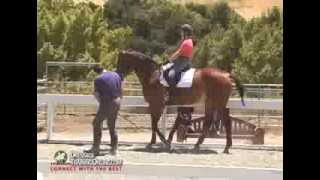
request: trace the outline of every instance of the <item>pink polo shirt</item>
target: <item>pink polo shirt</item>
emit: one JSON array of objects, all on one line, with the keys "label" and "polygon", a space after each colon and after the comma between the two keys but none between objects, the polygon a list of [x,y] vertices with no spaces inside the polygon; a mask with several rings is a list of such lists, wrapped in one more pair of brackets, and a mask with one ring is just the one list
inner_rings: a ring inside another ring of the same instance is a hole
[{"label": "pink polo shirt", "polygon": [[181,56],[187,57],[191,59],[193,54],[193,43],[192,39],[186,39],[181,43],[180,48]]}]

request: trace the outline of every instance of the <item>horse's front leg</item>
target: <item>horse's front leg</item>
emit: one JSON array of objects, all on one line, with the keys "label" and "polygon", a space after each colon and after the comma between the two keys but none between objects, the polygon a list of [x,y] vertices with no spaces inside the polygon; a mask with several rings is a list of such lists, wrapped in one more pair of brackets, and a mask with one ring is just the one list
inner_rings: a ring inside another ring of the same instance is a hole
[{"label": "horse's front leg", "polygon": [[156,143],[156,133],[157,133],[161,141],[168,146],[169,144],[162,133],[160,131],[158,127],[158,123],[159,121],[164,108],[163,106],[159,105],[155,106],[150,106],[150,110],[152,123],[152,136],[150,144],[147,145],[147,148],[153,147],[151,146]]},{"label": "horse's front leg", "polygon": [[151,140],[149,144],[147,144],[146,148],[149,149],[153,146],[152,145],[156,143],[156,130],[157,124],[156,117],[155,119],[151,113],[151,121],[152,135]]},{"label": "horse's front leg", "polygon": [[149,144],[147,144],[146,148],[149,149],[153,146],[152,145],[156,143],[156,133],[157,123],[157,119],[152,113],[151,116],[151,123],[152,135],[151,140]]}]

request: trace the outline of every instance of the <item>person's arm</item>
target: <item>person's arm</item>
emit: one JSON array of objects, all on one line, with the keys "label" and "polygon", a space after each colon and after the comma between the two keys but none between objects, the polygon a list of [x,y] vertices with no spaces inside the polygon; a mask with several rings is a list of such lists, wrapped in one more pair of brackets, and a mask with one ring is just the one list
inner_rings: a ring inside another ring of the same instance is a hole
[{"label": "person's arm", "polygon": [[171,61],[175,59],[181,55],[183,48],[185,48],[186,44],[185,41],[181,41],[183,42],[181,43],[179,49],[174,53],[170,56],[169,60]]},{"label": "person's arm", "polygon": [[100,103],[100,96],[98,92],[93,92],[93,94],[96,100]]},{"label": "person's arm", "polygon": [[181,49],[180,47],[177,51],[170,56],[169,61],[172,61],[178,57],[181,53]]},{"label": "person's arm", "polygon": [[94,82],[94,88],[93,95],[98,102],[100,103],[100,95],[98,91],[98,85],[97,78]]}]

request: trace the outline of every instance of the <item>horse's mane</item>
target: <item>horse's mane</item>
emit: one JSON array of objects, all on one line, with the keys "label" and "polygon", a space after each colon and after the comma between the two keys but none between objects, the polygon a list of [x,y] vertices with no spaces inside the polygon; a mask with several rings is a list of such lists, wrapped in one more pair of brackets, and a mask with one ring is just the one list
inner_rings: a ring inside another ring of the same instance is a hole
[{"label": "horse's mane", "polygon": [[125,52],[131,55],[132,55],[138,59],[142,61],[148,62],[156,66],[158,66],[158,65],[151,57],[144,54],[140,52],[133,50],[130,49]]}]

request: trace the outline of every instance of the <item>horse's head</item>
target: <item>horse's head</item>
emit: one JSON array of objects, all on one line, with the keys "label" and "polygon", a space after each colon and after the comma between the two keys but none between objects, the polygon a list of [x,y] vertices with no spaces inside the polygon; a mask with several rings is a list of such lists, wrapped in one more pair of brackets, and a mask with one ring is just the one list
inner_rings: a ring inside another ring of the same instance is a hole
[{"label": "horse's head", "polygon": [[157,69],[157,63],[154,62],[151,58],[147,56],[142,53],[136,51],[130,50],[126,50],[128,51],[123,51],[119,53],[118,60],[117,68],[117,72],[123,75],[123,77],[124,77],[130,73],[130,72],[135,71],[136,73],[146,75],[153,71]]},{"label": "horse's head", "polygon": [[125,77],[127,75],[135,69],[135,65],[134,58],[130,52],[131,51],[123,51],[119,53],[118,58],[117,69],[116,71],[121,74]]}]

